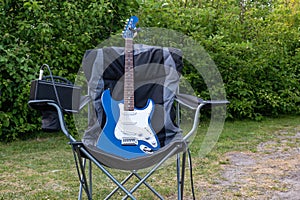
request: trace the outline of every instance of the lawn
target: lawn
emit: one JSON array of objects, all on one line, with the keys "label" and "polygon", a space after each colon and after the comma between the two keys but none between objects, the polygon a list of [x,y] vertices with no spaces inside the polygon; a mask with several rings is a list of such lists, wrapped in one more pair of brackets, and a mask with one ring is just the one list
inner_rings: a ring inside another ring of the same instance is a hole
[{"label": "lawn", "polygon": [[[72,152],[67,140],[62,133],[39,133],[35,138],[17,141],[7,144],[0,143],[0,199],[76,199],[78,191],[78,182]],[[284,142],[281,136],[283,131],[287,135],[291,136],[299,134],[300,130],[300,116],[285,116],[278,118],[267,118],[260,122],[252,121],[242,121],[226,122],[222,133],[217,143],[211,152],[204,158],[199,157],[199,150],[202,139],[208,125],[205,123],[199,128],[198,133],[192,144],[191,149],[193,159],[194,177],[197,199],[224,199],[226,193],[234,193],[236,198],[250,199],[263,197],[253,191],[250,187],[249,191],[240,190],[232,192],[228,186],[226,191],[219,190],[219,196],[209,196],[210,193],[217,189],[220,184],[220,180],[224,180],[222,173],[226,167],[231,165],[232,161],[230,156],[232,152],[245,152],[249,155],[254,155],[260,152],[260,147],[270,141],[272,141],[287,151],[296,148],[300,149],[299,138],[291,137],[293,142]],[[176,178],[175,173],[165,167],[157,172],[149,182],[153,185],[168,199],[174,199],[176,192]],[[113,187],[112,183],[94,168],[94,195],[95,199],[102,199],[105,194]],[[151,199],[154,197],[146,191],[138,190],[140,199]],[[186,199],[191,198],[190,193],[189,178],[187,175],[185,193]],[[271,189],[275,192],[282,192],[286,191],[279,185],[277,189]],[[292,166],[299,167],[300,161]],[[175,165],[171,164],[169,168],[175,169]],[[118,176],[122,177],[125,173],[121,172]]]}]

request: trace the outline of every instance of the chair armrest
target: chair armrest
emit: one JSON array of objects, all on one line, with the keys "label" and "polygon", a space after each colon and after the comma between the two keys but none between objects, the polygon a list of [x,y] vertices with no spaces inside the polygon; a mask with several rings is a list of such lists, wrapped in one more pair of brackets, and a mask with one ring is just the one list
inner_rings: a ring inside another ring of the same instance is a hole
[{"label": "chair armrest", "polygon": [[50,102],[46,103],[50,106],[51,106],[57,110],[55,111],[57,111],[60,124],[62,132],[63,132],[70,141],[71,143],[76,141],[71,135],[67,129],[67,127],[65,123],[63,112],[63,111],[60,107],[56,102]]},{"label": "chair armrest", "polygon": [[46,100],[32,100],[28,101],[28,105],[33,109],[42,111],[51,110],[52,110],[52,111],[56,109],[52,106],[47,103],[57,103],[53,100],[49,100],[45,99]]},{"label": "chair armrest", "polygon": [[[40,99],[38,100],[30,100],[28,101],[28,105],[33,109],[42,111],[45,110],[55,110],[54,107],[49,105],[48,103],[56,103],[57,105],[56,101],[48,99],[44,99],[40,100]],[[91,101],[91,97],[89,95],[85,95],[80,97],[80,102],[79,111],[87,104]],[[67,113],[71,113],[69,112],[68,112],[61,108],[62,111]]]},{"label": "chair armrest", "polygon": [[58,117],[61,129],[64,134],[69,138],[70,142],[72,142],[76,141],[70,134],[67,129],[64,119],[63,111],[61,107],[53,100],[30,100],[28,103],[28,105],[32,108],[37,110],[44,111],[48,110],[55,111],[58,113]]},{"label": "chair armrest", "polygon": [[197,109],[198,106],[201,105],[206,108],[213,106],[218,106],[225,105],[229,103],[229,101],[225,100],[204,100],[195,96],[186,94],[182,94],[178,93],[176,96],[175,100],[179,103],[188,107],[192,109]]},{"label": "chair armrest", "polygon": [[193,125],[191,129],[184,137],[185,142],[186,141],[190,141],[189,140],[194,133],[196,132],[199,122],[200,110],[203,108],[210,108],[213,106],[220,106],[225,105],[229,103],[229,101],[225,100],[204,100],[195,96],[191,95],[183,94],[176,94],[176,96],[175,100],[180,104],[184,105],[193,110],[195,110]]}]

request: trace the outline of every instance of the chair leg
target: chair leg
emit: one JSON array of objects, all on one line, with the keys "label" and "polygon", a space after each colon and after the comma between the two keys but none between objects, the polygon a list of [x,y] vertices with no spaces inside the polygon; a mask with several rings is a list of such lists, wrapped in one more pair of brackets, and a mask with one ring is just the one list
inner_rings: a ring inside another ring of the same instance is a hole
[{"label": "chair leg", "polygon": [[[140,181],[144,178],[140,176],[137,172],[134,171],[130,173],[121,183],[122,185],[126,184],[126,182],[134,176],[140,180],[138,181]],[[141,182],[160,199],[163,199],[163,197],[150,185],[145,181]],[[114,194],[120,189],[120,187],[116,187],[105,199],[106,200],[110,199],[113,195]],[[127,195],[126,197],[128,197]]]},{"label": "chair leg", "polygon": [[[80,180],[79,192],[78,195],[78,200],[81,200],[82,198],[83,186]],[[85,162],[85,160],[84,158],[83,162]],[[85,163],[83,164],[85,167]],[[82,179],[82,177],[79,178]]]},{"label": "chair leg", "polygon": [[89,186],[89,191],[92,198],[92,185],[93,187],[92,180],[92,162],[93,161],[89,160],[89,172],[88,170],[89,174],[89,184],[90,188]]},{"label": "chair leg", "polygon": [[180,200],[181,200],[181,165],[180,160],[181,162],[180,154],[177,154],[177,158],[176,162],[177,160],[177,166],[176,164],[177,168],[177,199]]},{"label": "chair leg", "polygon": [[181,192],[181,188],[180,190],[181,184],[180,178],[181,180],[180,173],[180,154],[177,154],[176,164],[177,184],[177,199],[180,200],[181,194],[180,194]]},{"label": "chair leg", "polygon": [[[156,195],[159,199],[163,199],[163,197],[151,186],[145,181],[144,180],[143,184]],[[141,181],[142,179],[142,177],[138,174],[135,172],[133,172],[136,177]]]},{"label": "chair leg", "polygon": [[90,160],[109,178],[122,190],[127,194],[127,197],[131,198],[133,200],[137,199],[132,195],[133,194],[129,191],[119,182],[118,181],[110,172],[109,174],[109,171],[101,164],[92,156],[82,147],[80,147],[80,151]]},{"label": "chair leg", "polygon": [[[135,171],[131,174],[134,175],[140,180],[130,191],[125,188],[123,184],[127,181],[126,178],[124,183],[119,182],[109,171],[92,156],[86,151],[82,145],[78,144],[72,144],[73,148],[73,150],[76,166],[79,178],[82,187],[86,193],[89,200],[92,200],[91,191],[92,190],[89,190],[87,181],[85,173],[85,164],[83,164],[82,159],[86,159],[90,160],[92,162],[117,185],[116,191],[119,189],[123,190],[126,193],[123,199],[131,198],[133,200],[137,199],[133,196],[133,193],[143,184],[144,184],[152,191],[154,191],[154,194],[157,194],[157,197],[162,200],[164,198],[156,192],[146,181],[160,166],[178,150],[178,148],[176,147],[158,163],[143,177],[140,177]],[[82,158],[82,153],[86,157]],[[183,184],[182,182],[180,186]],[[179,178],[180,179],[183,177]]]},{"label": "chair leg", "polygon": [[[89,159],[88,162],[89,160],[88,165],[89,169],[88,167],[89,183],[89,194],[91,198],[92,196],[92,163]],[[81,180],[80,183],[80,184],[78,196],[78,200],[81,200],[82,199],[83,185]],[[86,163],[87,159],[83,158],[82,160],[84,170],[86,166]],[[80,179],[83,180],[84,176],[83,178],[82,174]]]},{"label": "chair leg", "polygon": [[[88,184],[85,172],[86,163],[86,159],[81,156],[81,154],[80,150],[81,144],[73,143],[72,145],[74,158],[80,184],[79,192],[78,197],[79,200],[82,199],[82,189],[84,190],[87,196],[88,200],[92,200],[91,189],[92,186],[89,187]],[[91,172],[89,167],[89,176],[91,179]],[[90,182],[91,184],[91,180],[90,178]]]},{"label": "chair leg", "polygon": [[185,171],[186,154],[186,152],[184,152],[182,156],[182,163],[180,162],[181,158],[180,159],[180,154],[177,155],[177,192],[178,192],[177,196],[178,200],[182,200],[183,199],[184,187]]},{"label": "chair leg", "polygon": [[[116,193],[120,188],[118,185],[105,199],[106,200],[110,199],[112,196],[112,195]],[[135,174],[131,173],[130,174],[130,175],[125,178],[121,183],[123,185]]]},{"label": "chair leg", "polygon": [[186,152],[184,152],[182,158],[182,165],[181,180],[181,198],[179,199],[183,199],[184,187],[185,173],[186,156]]},{"label": "chair leg", "polygon": [[[143,178],[141,178],[139,182],[130,190],[130,194],[134,193],[140,186],[140,185],[144,184],[149,177],[162,165],[165,161],[171,157],[171,155],[173,155],[177,150],[177,148],[175,148],[166,156],[150,170]],[[128,195],[128,193],[123,199],[123,200],[127,199]],[[162,199],[164,198],[159,195],[158,197],[161,199]]]}]

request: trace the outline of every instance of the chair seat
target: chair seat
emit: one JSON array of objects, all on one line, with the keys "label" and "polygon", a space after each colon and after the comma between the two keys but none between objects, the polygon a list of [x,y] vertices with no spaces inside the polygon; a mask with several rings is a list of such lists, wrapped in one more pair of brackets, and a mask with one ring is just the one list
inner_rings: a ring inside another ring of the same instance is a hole
[{"label": "chair seat", "polygon": [[123,158],[101,150],[97,148],[94,144],[95,139],[85,137],[82,142],[87,151],[96,159],[106,166],[112,168],[124,170],[137,170],[146,168],[150,167],[154,165],[167,156],[170,157],[179,153],[187,149],[187,145],[186,141],[184,141],[181,133],[178,133],[171,139],[169,143],[162,147],[158,150],[153,152],[152,154],[148,154],[144,156],[130,159]]}]

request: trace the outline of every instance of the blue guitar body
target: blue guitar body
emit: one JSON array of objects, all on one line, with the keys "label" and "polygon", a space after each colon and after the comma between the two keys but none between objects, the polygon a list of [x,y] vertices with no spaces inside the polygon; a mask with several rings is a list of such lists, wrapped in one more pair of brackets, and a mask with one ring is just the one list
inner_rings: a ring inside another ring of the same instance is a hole
[{"label": "blue guitar body", "polygon": [[106,152],[129,159],[147,155],[153,153],[153,151],[158,150],[160,147],[156,134],[152,128],[150,122],[154,107],[154,104],[152,100],[148,99],[146,106],[144,108],[140,109],[135,108],[133,111],[124,111],[124,101],[116,101],[111,97],[110,90],[105,90],[102,95],[102,105],[104,109],[106,116],[106,122],[104,127],[98,139],[96,146],[100,149]]},{"label": "blue guitar body", "polygon": [[124,101],[116,101],[111,97],[110,90],[105,90],[102,94],[101,102],[106,116],[106,123],[98,139],[96,146],[103,151],[128,159],[144,156],[152,153],[160,148],[160,145],[155,132],[153,130],[150,122],[154,107],[154,104],[152,100],[148,100],[146,105],[144,108],[140,109],[135,108],[134,103],[134,89],[133,46],[132,39],[137,33],[135,25],[138,21],[137,16],[133,16],[129,19],[122,36],[125,40],[125,46],[124,53],[125,57],[124,70]]}]

